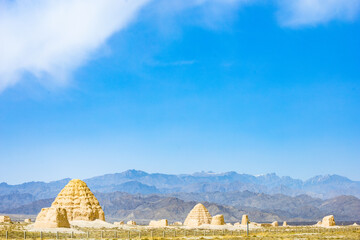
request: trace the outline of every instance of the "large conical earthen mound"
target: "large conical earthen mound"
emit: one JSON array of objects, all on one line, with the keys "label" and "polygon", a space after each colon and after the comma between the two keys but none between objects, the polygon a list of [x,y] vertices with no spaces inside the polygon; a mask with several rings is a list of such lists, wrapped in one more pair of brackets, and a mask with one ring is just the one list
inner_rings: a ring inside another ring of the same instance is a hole
[{"label": "large conical earthen mound", "polygon": [[73,179],[63,188],[54,201],[51,206],[55,208],[62,208],[66,209],[68,221],[79,220],[92,221],[98,219],[105,221],[104,213],[98,201],[94,195],[90,190],[86,183],[78,179]]},{"label": "large conical earthen mound", "polygon": [[204,205],[200,203],[198,203],[190,212],[185,220],[184,225],[189,226],[199,226],[203,224],[210,224],[212,220],[212,218],[210,214]]},{"label": "large conical earthen mound", "polygon": [[52,204],[50,208],[43,208],[37,217],[34,226],[36,228],[53,228],[62,227],[69,228],[70,226],[69,221],[79,220],[92,221],[98,219],[105,221],[104,213],[98,201],[88,187],[85,182],[75,179],[69,182],[62,190],[58,195],[55,200]]}]

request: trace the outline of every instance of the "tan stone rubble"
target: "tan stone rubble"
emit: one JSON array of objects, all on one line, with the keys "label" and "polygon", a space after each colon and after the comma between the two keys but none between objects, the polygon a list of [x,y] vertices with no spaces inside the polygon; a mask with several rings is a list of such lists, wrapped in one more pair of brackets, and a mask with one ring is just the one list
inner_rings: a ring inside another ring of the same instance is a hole
[{"label": "tan stone rubble", "polygon": [[336,225],[335,223],[334,216],[332,215],[328,215],[330,216],[325,216],[322,221],[321,225],[324,227],[334,226]]},{"label": "tan stone rubble", "polygon": [[124,225],[124,221],[120,221],[118,222],[114,222],[114,225]]},{"label": "tan stone rubble", "polygon": [[276,221],[275,221],[271,224],[273,227],[277,227],[278,226],[278,222]]},{"label": "tan stone rubble", "polygon": [[225,225],[224,216],[222,215],[217,215],[213,217],[212,216],[211,225]]},{"label": "tan stone rubble", "polygon": [[11,222],[11,218],[8,216],[0,216],[0,222],[3,223],[10,223]]},{"label": "tan stone rubble", "polygon": [[254,222],[250,222],[249,225],[251,227],[260,227],[263,226],[259,223]]},{"label": "tan stone rubble", "polygon": [[150,221],[149,226],[154,227],[164,227],[168,226],[168,220],[166,219],[162,219],[157,221],[155,220]]},{"label": "tan stone rubble", "polygon": [[48,208],[43,208],[37,217],[34,226],[34,228],[70,228],[70,225],[68,220],[67,217],[66,209],[62,208],[59,208],[52,207]]},{"label": "tan stone rubble", "polygon": [[181,222],[177,222],[179,221],[175,222],[171,225],[176,226],[182,226],[184,224]]}]

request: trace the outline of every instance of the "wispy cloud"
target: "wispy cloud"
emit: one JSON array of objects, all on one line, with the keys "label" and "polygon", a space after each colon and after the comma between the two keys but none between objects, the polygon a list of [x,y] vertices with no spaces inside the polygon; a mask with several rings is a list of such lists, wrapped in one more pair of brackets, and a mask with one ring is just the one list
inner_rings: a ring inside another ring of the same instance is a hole
[{"label": "wispy cloud", "polygon": [[227,24],[237,17],[237,10],[241,7],[260,0],[154,0],[151,5],[151,9],[146,13],[148,18],[151,18],[154,23],[159,27],[160,31],[169,32],[173,33],[179,30],[184,25],[194,25],[217,30],[225,28]]},{"label": "wispy cloud", "polygon": [[194,60],[180,60],[178,61],[169,62],[155,61],[151,61],[147,63],[151,66],[166,67],[177,67],[191,65],[195,64],[197,62]]},{"label": "wispy cloud", "polygon": [[279,8],[278,17],[281,25],[290,27],[294,27],[312,25],[316,25],[326,23],[333,20],[341,20],[350,21],[356,18],[360,11],[360,0],[278,0]]},{"label": "wispy cloud", "polygon": [[20,80],[24,73],[31,73],[39,79],[46,77],[58,83],[65,82],[70,72],[85,63],[91,56],[111,35],[125,27],[133,19],[137,12],[149,0],[25,0],[19,1],[0,1],[0,91]]}]

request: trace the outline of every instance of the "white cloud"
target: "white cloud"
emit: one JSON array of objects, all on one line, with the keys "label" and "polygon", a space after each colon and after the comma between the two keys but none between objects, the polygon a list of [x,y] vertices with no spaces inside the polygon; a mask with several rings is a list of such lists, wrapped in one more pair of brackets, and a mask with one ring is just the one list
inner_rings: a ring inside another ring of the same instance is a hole
[{"label": "white cloud", "polygon": [[[65,83],[72,71],[87,62],[96,50],[103,45],[110,36],[127,26],[141,7],[152,0],[0,0],[0,91],[18,82],[24,74],[30,73],[40,80],[45,81],[51,80],[57,83]],[[145,9],[151,12],[146,20],[158,22],[163,28],[176,29],[176,25],[187,24],[193,24],[213,28],[223,28],[228,25],[226,21],[230,21],[237,16],[236,9],[240,6],[256,2],[277,1],[280,8],[278,14],[281,24],[285,26],[293,27],[305,25],[316,25],[336,19],[343,20],[353,20],[360,13],[360,0],[153,0],[155,9]],[[184,14],[184,10],[198,9],[191,16]]]},{"label": "white cloud", "polygon": [[171,32],[175,32],[184,25],[193,25],[218,30],[223,29],[237,17],[237,10],[242,6],[260,1],[261,0],[156,0],[152,2],[151,9],[147,9],[146,15],[157,25],[160,31]]},{"label": "white cloud", "polygon": [[0,91],[18,82],[24,73],[31,73],[39,79],[46,77],[58,83],[65,82],[70,72],[85,63],[91,56],[111,35],[125,27],[134,17],[140,8],[150,0],[29,0],[18,0],[16,1],[0,1]]},{"label": "white cloud", "polygon": [[316,25],[326,23],[332,20],[341,20],[350,21],[357,17],[360,11],[360,0],[278,0],[280,8],[278,15],[281,24],[285,26],[294,27],[305,25]]}]

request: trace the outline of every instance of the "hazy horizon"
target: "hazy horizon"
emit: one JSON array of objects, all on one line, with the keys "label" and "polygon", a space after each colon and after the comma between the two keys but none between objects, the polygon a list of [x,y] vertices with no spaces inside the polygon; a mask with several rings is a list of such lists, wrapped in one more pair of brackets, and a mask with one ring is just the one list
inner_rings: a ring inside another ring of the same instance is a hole
[{"label": "hazy horizon", "polygon": [[45,180],[35,179],[29,180],[22,182],[17,182],[13,183],[4,181],[0,181],[0,183],[4,182],[10,185],[16,185],[31,182],[43,182],[47,183],[55,181],[57,181],[65,179],[79,179],[84,180],[88,179],[102,176],[107,175],[117,174],[129,171],[136,171],[145,172],[149,174],[155,174],[176,175],[188,175],[203,174],[203,173],[207,174],[211,174],[218,175],[227,173],[232,172],[237,172],[235,173],[240,174],[251,175],[257,177],[270,174],[274,174],[279,177],[289,177],[293,179],[300,180],[304,182],[314,177],[321,176],[332,176],[334,175],[344,177],[349,179],[352,181],[360,181],[358,180],[349,178],[346,176],[342,176],[337,174],[333,174],[315,175],[309,178],[303,179],[298,178],[287,175],[279,175],[275,173],[249,174],[251,173],[232,171],[221,172],[207,171],[200,171],[189,173],[176,173],[154,172],[150,172],[139,169],[129,169],[119,172],[114,172],[106,173],[98,175],[90,176],[81,178],[77,177],[64,177],[57,179],[47,179],[49,180],[43,179]]}]

